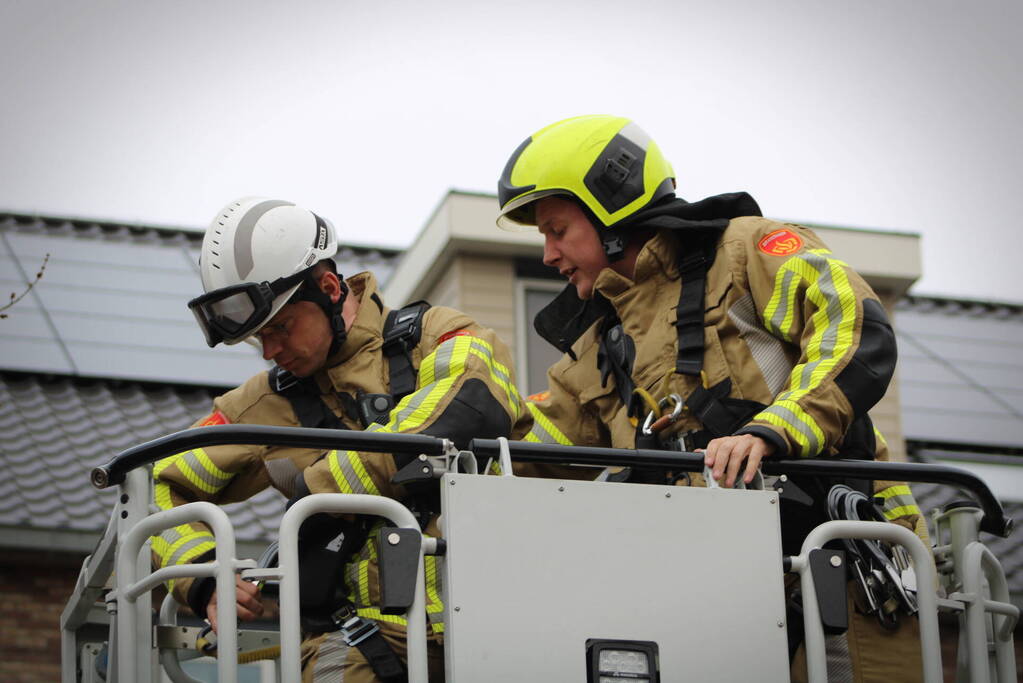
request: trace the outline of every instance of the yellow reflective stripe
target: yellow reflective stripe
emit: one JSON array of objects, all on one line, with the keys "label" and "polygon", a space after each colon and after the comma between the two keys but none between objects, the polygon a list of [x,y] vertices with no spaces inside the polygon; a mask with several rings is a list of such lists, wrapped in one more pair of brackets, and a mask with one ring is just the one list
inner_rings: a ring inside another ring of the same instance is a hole
[{"label": "yellow reflective stripe", "polygon": [[459,377],[451,376],[439,380],[423,390],[412,395],[418,397],[415,407],[400,417],[400,421],[396,418],[387,425],[389,431],[413,431],[421,426],[435,414],[438,405],[451,390]]},{"label": "yellow reflective stripe", "polygon": [[492,345],[480,338],[470,337],[471,341],[469,352],[480,358],[488,369],[491,378],[495,384],[504,390],[508,403],[509,411],[515,420],[520,414],[519,404],[520,397],[517,389],[512,382],[510,370],[494,358]]},{"label": "yellow reflective stripe", "polygon": [[369,561],[359,561],[359,569],[358,588],[361,602],[366,605],[370,604],[369,584],[368,577]]},{"label": "yellow reflective stripe", "polygon": [[355,611],[359,616],[373,620],[407,626],[407,619],[403,616],[383,614],[378,608],[370,607],[359,608]]},{"label": "yellow reflective stripe", "polygon": [[327,460],[328,467],[340,493],[350,493],[376,495],[380,495],[380,491],[373,481],[358,454],[353,451],[339,451],[335,450],[328,453]]},{"label": "yellow reflective stripe", "polygon": [[153,473],[154,478],[159,476],[167,467],[169,467],[180,454],[169,456],[156,462],[154,466]]},{"label": "yellow reflective stripe", "polygon": [[883,510],[883,513],[886,519],[891,520],[910,515],[921,515],[921,511],[917,505],[906,505],[887,510]]},{"label": "yellow reflective stripe", "polygon": [[203,448],[196,448],[191,452],[195,453],[199,461],[206,470],[217,479],[229,479],[233,477],[233,474],[225,471],[216,466],[210,457]]},{"label": "yellow reflective stripe", "polygon": [[533,417],[534,423],[524,440],[528,441],[546,443],[555,443],[563,445],[573,445],[571,441],[557,427],[551,420],[544,415],[540,409],[536,407],[533,403],[527,402],[527,407]]},{"label": "yellow reflective stripe", "polygon": [[855,333],[857,299],[849,280],[844,262],[830,257],[827,249],[813,249],[788,259],[778,270],[771,298],[763,314],[765,327],[775,335],[793,342],[795,317],[798,306],[796,298],[800,285],[807,283],[805,298],[815,309],[808,322],[813,333],[804,346],[805,361],[793,367],[788,380],[789,388],[777,396],[774,403],[756,418],[785,429],[799,445],[802,457],[816,455],[825,443],[823,432],[814,418],[804,411],[798,402],[821,384],[852,349]]},{"label": "yellow reflective stripe", "polygon": [[886,499],[899,495],[912,495],[911,491],[908,485],[895,485],[882,490],[874,494],[874,497],[880,497]]},{"label": "yellow reflective stripe", "polygon": [[193,471],[187,460],[183,455],[179,455],[175,464],[184,477],[196,488],[206,493],[216,493],[220,488],[207,483],[203,480],[199,474]]},{"label": "yellow reflective stripe", "polygon": [[826,250],[812,250],[806,254],[789,260],[799,260],[807,264],[806,273],[813,272],[817,277],[807,278],[806,298],[817,308],[809,320],[814,333],[803,347],[808,361],[794,367],[790,375],[790,389],[779,395],[779,399],[798,400],[822,382],[852,347],[856,317],[856,297],[845,271],[845,264],[835,259],[828,259]]},{"label": "yellow reflective stripe", "polygon": [[167,510],[173,507],[173,505],[170,486],[166,483],[161,481],[156,481],[154,488],[154,496],[157,506],[162,510]]},{"label": "yellow reflective stripe", "polygon": [[435,556],[424,556],[424,562],[425,584],[427,600],[426,608],[428,613],[435,613],[443,611],[443,606],[437,588],[437,562]]},{"label": "yellow reflective stripe", "polygon": [[366,492],[371,495],[380,495],[380,491],[376,486],[365,467],[361,459],[357,453],[353,451],[347,451],[348,460],[357,477],[359,478]]},{"label": "yellow reflective stripe", "polygon": [[880,432],[875,426],[873,430],[876,438],[879,442],[885,446],[887,446],[887,442],[885,438],[881,432]]},{"label": "yellow reflective stripe", "polygon": [[782,428],[800,445],[798,457],[808,457],[817,455],[823,447],[825,438],[823,432],[812,418],[796,403],[792,401],[777,401],[753,418]]},{"label": "yellow reflective stripe", "polygon": [[339,461],[339,451],[334,450],[328,453],[327,458],[328,467],[335,482],[338,488],[341,493],[352,493],[354,492],[341,469]]}]

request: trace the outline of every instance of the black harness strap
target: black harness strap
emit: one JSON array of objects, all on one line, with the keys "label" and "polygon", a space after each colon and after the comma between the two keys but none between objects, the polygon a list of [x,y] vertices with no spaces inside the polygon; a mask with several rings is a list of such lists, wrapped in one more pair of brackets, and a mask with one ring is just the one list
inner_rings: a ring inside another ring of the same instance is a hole
[{"label": "black harness strap", "polygon": [[269,373],[269,380],[270,388],[276,393],[286,398],[291,405],[302,427],[340,429],[345,428],[343,423],[323,401],[313,380],[306,378],[300,378],[276,365]]},{"label": "black harness strap", "polygon": [[431,305],[424,301],[417,301],[402,308],[390,312],[385,322],[383,352],[389,362],[390,392],[396,403],[414,390],[416,385],[416,369],[412,363],[411,352],[419,343],[422,330],[422,317]]},{"label": "black harness strap", "polygon": [[678,347],[676,365],[676,373],[692,376],[699,376],[703,366],[704,344],[704,298],[706,286],[706,277],[709,263],[702,248],[688,250],[682,257],[679,264],[681,279],[680,295],[676,310],[676,327],[678,339]]}]

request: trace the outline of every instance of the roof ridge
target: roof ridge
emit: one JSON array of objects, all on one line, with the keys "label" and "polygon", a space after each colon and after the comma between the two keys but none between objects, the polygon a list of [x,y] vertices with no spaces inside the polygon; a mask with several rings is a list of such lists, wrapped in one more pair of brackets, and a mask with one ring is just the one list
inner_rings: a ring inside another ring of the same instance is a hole
[{"label": "roof ridge", "polygon": [[[38,230],[43,227],[88,236],[93,235],[118,236],[127,237],[153,235],[169,241],[178,240],[197,244],[202,242],[205,229],[166,225],[137,223],[126,221],[97,219],[93,218],[7,211],[0,210],[0,230],[8,223],[12,222],[19,228],[26,230]],[[339,244],[339,250],[348,249],[355,253],[377,252],[389,256],[400,254],[404,249],[387,246],[346,242]]]}]

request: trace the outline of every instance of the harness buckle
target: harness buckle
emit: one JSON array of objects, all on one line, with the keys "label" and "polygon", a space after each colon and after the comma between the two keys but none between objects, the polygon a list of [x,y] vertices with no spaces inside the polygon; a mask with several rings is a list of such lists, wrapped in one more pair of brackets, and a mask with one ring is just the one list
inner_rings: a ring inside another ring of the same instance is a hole
[{"label": "harness buckle", "polygon": [[345,605],[331,615],[333,620],[340,630],[342,639],[350,646],[355,646],[376,634],[380,629],[376,622],[359,616],[352,605]]}]

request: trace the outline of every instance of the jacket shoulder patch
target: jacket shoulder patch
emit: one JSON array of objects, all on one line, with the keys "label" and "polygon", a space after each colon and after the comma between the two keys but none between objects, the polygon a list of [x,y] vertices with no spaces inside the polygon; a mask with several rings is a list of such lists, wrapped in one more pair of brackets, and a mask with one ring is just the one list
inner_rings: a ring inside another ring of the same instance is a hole
[{"label": "jacket shoulder patch", "polygon": [[787,256],[798,252],[803,246],[803,240],[793,231],[787,228],[783,228],[772,232],[762,238],[757,244],[757,248],[765,254],[777,256]]},{"label": "jacket shoulder patch", "polygon": [[472,336],[470,332],[464,329],[460,329],[446,333],[439,338],[437,342],[437,346],[438,346],[451,339],[458,336]]},{"label": "jacket shoulder patch", "polygon": [[230,422],[223,412],[216,410],[203,420],[196,426],[210,426],[231,424]]}]

